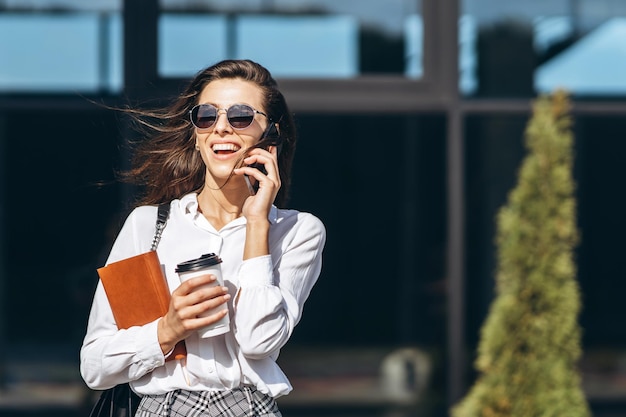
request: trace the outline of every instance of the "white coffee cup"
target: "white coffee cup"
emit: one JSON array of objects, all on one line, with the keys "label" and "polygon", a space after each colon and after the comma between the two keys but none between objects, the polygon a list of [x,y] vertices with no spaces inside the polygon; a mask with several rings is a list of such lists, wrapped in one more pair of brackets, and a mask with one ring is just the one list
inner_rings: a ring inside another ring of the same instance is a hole
[{"label": "white coffee cup", "polygon": [[[178,264],[175,271],[178,273],[181,283],[195,277],[210,274],[216,276],[216,280],[199,288],[204,288],[224,285],[220,264],[222,261],[215,253],[203,254],[200,258],[183,262]],[[228,312],[224,317],[217,322],[199,330],[199,337],[206,338],[226,333],[230,330],[230,322]],[[197,317],[205,317],[226,308],[226,305],[222,305],[209,310]]]}]

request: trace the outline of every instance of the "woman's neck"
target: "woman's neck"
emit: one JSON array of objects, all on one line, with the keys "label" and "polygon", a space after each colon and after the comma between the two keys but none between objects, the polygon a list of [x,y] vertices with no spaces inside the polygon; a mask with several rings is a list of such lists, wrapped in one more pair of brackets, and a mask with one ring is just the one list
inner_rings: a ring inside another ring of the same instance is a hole
[{"label": "woman's neck", "polygon": [[220,230],[224,226],[242,215],[242,208],[246,198],[249,197],[249,193],[245,190],[238,188],[227,190],[228,185],[220,189],[213,187],[206,185],[198,195],[199,210],[210,223],[214,226],[216,230]]}]

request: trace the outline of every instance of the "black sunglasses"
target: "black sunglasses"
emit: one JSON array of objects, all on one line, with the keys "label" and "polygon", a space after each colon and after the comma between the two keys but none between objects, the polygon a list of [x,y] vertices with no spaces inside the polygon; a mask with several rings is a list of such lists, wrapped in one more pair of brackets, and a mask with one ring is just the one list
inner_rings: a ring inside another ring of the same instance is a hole
[{"label": "black sunglasses", "polygon": [[251,125],[257,113],[262,115],[268,117],[265,113],[261,112],[246,104],[235,104],[227,108],[221,109],[209,104],[200,104],[195,106],[189,111],[190,119],[193,125],[200,129],[207,129],[213,126],[216,122],[218,115],[221,110],[225,111],[228,121],[232,128],[237,129],[245,129]]}]

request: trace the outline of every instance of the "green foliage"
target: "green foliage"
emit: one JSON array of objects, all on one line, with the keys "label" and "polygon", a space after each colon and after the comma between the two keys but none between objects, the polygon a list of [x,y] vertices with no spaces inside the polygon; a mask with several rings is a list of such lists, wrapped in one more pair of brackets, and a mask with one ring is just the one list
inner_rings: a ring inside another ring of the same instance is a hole
[{"label": "green foliage", "polygon": [[479,376],[467,396],[451,410],[454,417],[588,417],[590,413],[581,387],[577,363],[581,354],[581,332],[577,320],[580,308],[580,297],[574,259],[574,249],[578,241],[576,222],[575,184],[572,177],[573,145],[568,96],[561,91],[550,97],[541,97],[534,104],[533,115],[526,129],[526,146],[528,151],[518,175],[518,183],[508,196],[508,201],[497,215],[497,257],[496,296],[482,329],[476,364]]}]

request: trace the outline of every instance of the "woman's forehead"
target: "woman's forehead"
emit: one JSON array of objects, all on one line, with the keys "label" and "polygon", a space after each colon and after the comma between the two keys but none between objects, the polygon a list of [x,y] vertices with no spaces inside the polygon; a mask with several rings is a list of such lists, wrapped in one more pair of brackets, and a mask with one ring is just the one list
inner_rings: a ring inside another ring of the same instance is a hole
[{"label": "woman's forehead", "polygon": [[200,94],[198,103],[210,103],[220,107],[227,107],[236,103],[245,103],[261,110],[264,103],[264,98],[262,89],[252,82],[239,79],[220,79],[209,82],[203,89]]}]

